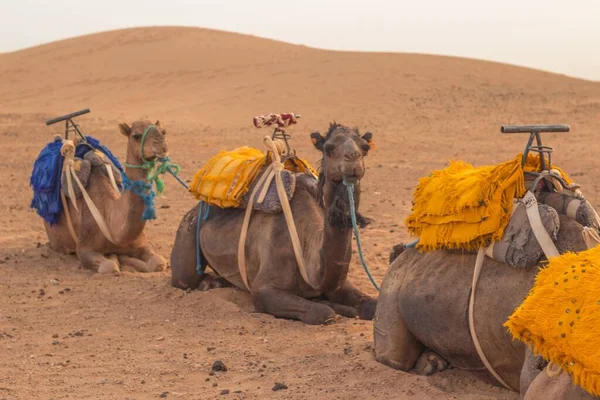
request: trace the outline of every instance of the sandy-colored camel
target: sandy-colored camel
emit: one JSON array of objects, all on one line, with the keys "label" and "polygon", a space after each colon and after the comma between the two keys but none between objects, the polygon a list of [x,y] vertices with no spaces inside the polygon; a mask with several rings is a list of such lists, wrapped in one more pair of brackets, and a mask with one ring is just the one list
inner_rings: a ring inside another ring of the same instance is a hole
[{"label": "sandy-colored camel", "polygon": [[[56,224],[52,227],[46,222],[46,229],[51,249],[68,254],[76,253],[83,267],[103,273],[119,272],[121,264],[141,272],[152,272],[164,270],[166,263],[165,259],[154,252],[144,233],[145,221],[141,220],[145,207],[140,197],[128,190],[120,195],[115,192],[104,164],[109,163],[114,168],[107,158],[90,152],[85,157],[91,164],[91,172],[87,180],[86,190],[103,217],[116,244],[111,243],[100,230],[88,207],[82,198],[77,199],[78,212],[69,199],[69,211],[78,243],[76,244],[69,231],[64,211]],[[148,121],[136,121],[130,126],[125,123],[119,125],[121,133],[128,138],[126,165],[142,165],[142,151],[145,159],[151,161],[157,158],[166,156],[168,150],[164,131],[158,120],[155,125]],[[140,168],[125,167],[125,171],[130,180],[146,180],[147,171]],[[148,127],[143,149],[141,149],[142,136]],[[120,183],[120,174],[114,169],[117,182]]]},{"label": "sandy-colored camel", "polygon": [[[403,249],[390,266],[383,281],[374,324],[375,353],[378,361],[397,369],[408,371],[414,369],[421,374],[430,374],[445,369],[449,364],[456,368],[472,371],[491,383],[500,385],[487,371],[476,350],[470,334],[468,322],[468,306],[476,255],[458,252],[439,251],[422,253],[413,248]],[[474,315],[475,327],[482,348],[490,363],[504,381],[515,390],[525,394],[526,388],[520,388],[520,377],[526,354],[526,346],[518,341],[513,341],[503,324],[526,296],[533,285],[539,267],[517,268],[486,258],[477,287]],[[574,220],[560,214],[560,226],[556,246],[561,253],[568,251],[582,251],[588,249],[582,237],[583,227]]]},{"label": "sandy-colored camel", "polygon": [[[333,123],[325,137],[316,132],[311,135],[315,147],[323,153],[322,166],[319,181],[308,175],[297,174],[295,193],[290,203],[302,248],[309,282],[304,281],[299,271],[284,215],[254,211],[249,227],[246,245],[246,257],[251,296],[256,310],[279,317],[301,320],[309,324],[321,324],[332,320],[336,314],[372,320],[377,301],[366,295],[346,280],[352,253],[352,232],[347,191],[343,181],[356,182],[356,208],[360,199],[359,182],[365,172],[364,159],[370,148],[371,132],[360,137],[357,130]],[[208,220],[203,222],[200,234],[201,251],[206,262],[219,276],[240,289],[246,289],[238,269],[238,242],[244,217],[244,210],[211,208]],[[196,225],[199,207],[194,207],[183,219],[178,230],[171,256],[172,286],[184,289],[197,288],[202,280],[196,273]],[[359,216],[360,223],[367,221]],[[209,279],[205,274],[202,281]]]}]

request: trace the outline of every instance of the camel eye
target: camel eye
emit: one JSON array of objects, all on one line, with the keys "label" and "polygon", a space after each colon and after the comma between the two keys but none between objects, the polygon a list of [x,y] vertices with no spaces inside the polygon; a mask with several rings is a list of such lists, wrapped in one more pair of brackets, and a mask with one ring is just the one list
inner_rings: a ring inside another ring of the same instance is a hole
[{"label": "camel eye", "polygon": [[331,156],[335,149],[335,147],[334,145],[330,143],[326,143],[323,148],[324,153],[328,155],[329,156]]},{"label": "camel eye", "polygon": [[133,134],[132,137],[136,140],[140,140],[142,136],[142,134],[136,133],[137,134]]}]

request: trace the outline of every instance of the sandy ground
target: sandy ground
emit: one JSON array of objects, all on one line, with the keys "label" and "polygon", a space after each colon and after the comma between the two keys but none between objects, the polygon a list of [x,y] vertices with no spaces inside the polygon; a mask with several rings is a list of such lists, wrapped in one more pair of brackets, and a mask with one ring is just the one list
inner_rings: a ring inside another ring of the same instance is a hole
[{"label": "sandy ground", "polygon": [[[363,182],[362,212],[376,221],[363,232],[364,247],[375,276],[380,282],[386,270],[389,248],[409,239],[403,223],[410,210],[411,191],[420,176],[445,165],[448,159],[463,159],[475,164],[494,163],[514,157],[524,147],[525,136],[499,134],[501,123],[570,123],[572,130],[568,135],[547,135],[546,142],[555,147],[554,161],[570,172],[594,206],[599,207],[595,134],[600,127],[600,84],[511,66],[456,58],[417,55],[328,52],[240,35],[197,29],[151,28],[102,33],[0,55],[0,144],[1,148],[0,221],[0,399],[300,399],[311,398],[334,399],[518,399],[517,395],[478,381],[463,372],[451,370],[429,378],[398,372],[373,361],[371,322],[341,319],[329,326],[313,326],[254,313],[247,293],[232,289],[185,293],[169,286],[169,273],[102,276],[81,269],[76,259],[49,251],[41,220],[29,207],[31,196],[28,181],[34,159],[47,141],[61,132],[62,126],[45,127],[45,119],[88,107],[93,113],[78,119],[84,131],[97,137],[118,155],[124,156],[125,138],[118,133],[117,123],[143,118],[159,119],[167,129],[172,158],[183,166],[181,175],[188,178],[215,152],[243,145],[259,146],[265,132],[251,127],[252,116],[270,112],[296,112],[303,115],[293,135],[298,153],[316,163],[318,155],[307,138],[310,131],[325,130],[331,120],[373,131],[378,148],[367,157],[368,170]],[[147,225],[148,236],[160,253],[168,259],[180,217],[196,202],[173,180],[167,180],[167,192],[158,201],[160,219]],[[375,293],[355,258],[349,278],[371,294]],[[210,374],[215,360],[221,360],[229,370]],[[288,389],[272,391],[277,381]]]}]

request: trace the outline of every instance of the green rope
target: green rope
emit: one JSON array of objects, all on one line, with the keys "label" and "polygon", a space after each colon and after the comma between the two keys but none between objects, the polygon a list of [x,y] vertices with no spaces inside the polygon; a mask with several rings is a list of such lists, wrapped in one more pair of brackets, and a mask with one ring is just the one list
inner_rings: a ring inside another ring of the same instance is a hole
[{"label": "green rope", "polygon": [[159,195],[163,193],[164,189],[164,181],[160,176],[166,173],[169,173],[175,177],[182,185],[187,186],[177,175],[180,171],[180,165],[171,162],[169,157],[159,159],[150,161],[144,157],[144,147],[147,135],[151,128],[156,128],[156,125],[149,125],[145,130],[141,138],[140,153],[142,164],[136,165],[125,163],[125,166],[131,168],[148,170],[146,180],[151,185],[156,185],[157,193]]},{"label": "green rope", "polygon": [[346,180],[342,181],[347,188],[349,197],[351,219],[352,221],[353,231],[356,239],[359,257],[363,267],[368,277],[375,288],[380,292],[380,289],[372,275],[366,263],[362,249],[358,228],[357,224],[355,207],[354,192],[354,184],[347,182]]}]

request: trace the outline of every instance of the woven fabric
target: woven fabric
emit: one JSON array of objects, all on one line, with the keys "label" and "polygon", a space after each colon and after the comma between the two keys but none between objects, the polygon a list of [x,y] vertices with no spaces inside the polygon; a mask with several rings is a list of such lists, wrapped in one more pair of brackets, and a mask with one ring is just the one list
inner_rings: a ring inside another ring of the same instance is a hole
[{"label": "woven fabric", "polygon": [[[452,161],[446,169],[433,171],[430,176],[420,179],[414,195],[412,212],[406,220],[406,226],[411,234],[419,237],[418,249],[426,251],[441,249],[461,249],[473,251],[492,242],[501,240],[511,215],[514,198],[520,198],[526,193],[524,171],[539,171],[540,161],[538,156],[530,155],[524,168],[521,164],[522,154],[512,160],[495,165],[476,167],[462,161]],[[559,167],[552,167],[562,174],[567,183],[571,183],[569,178]]]}]

